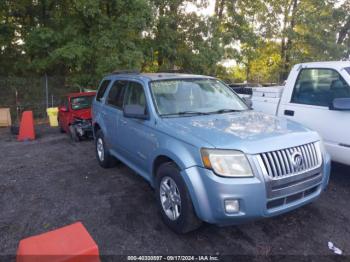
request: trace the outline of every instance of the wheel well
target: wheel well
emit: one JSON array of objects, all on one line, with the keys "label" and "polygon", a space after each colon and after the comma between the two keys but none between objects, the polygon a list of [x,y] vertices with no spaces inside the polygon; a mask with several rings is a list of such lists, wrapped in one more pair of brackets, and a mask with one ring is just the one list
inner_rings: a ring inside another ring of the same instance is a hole
[{"label": "wheel well", "polygon": [[158,169],[161,165],[168,162],[172,162],[176,164],[176,162],[170,158],[166,156],[163,155],[159,156],[155,159],[155,160],[153,164],[153,173],[152,171],[153,177],[155,177]]},{"label": "wheel well", "polygon": [[101,129],[101,126],[100,128],[99,124],[96,123],[93,128],[93,130],[95,135],[97,131]]}]

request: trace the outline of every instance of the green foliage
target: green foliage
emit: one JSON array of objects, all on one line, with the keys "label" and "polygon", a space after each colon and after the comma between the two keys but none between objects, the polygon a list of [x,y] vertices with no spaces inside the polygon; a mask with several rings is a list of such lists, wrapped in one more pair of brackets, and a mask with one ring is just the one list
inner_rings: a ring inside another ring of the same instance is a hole
[{"label": "green foliage", "polygon": [[[117,69],[138,69],[151,72],[179,69],[191,73],[212,75],[235,81],[276,82],[284,79],[292,65],[299,62],[321,60],[333,60],[349,58],[350,52],[350,1],[320,0],[215,0],[215,15],[207,16],[185,10],[188,3],[202,9],[209,5],[209,0],[24,0],[1,0],[0,6],[0,75],[4,76],[57,75],[64,76],[69,84],[81,86],[95,86],[103,75]],[[224,60],[233,59],[237,62],[235,68],[224,68],[220,62]]]}]

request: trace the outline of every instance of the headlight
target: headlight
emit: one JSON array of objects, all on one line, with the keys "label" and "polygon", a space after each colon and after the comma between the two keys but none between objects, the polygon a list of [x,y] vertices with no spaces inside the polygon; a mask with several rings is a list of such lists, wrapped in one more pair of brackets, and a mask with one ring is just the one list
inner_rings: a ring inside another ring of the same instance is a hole
[{"label": "headlight", "polygon": [[201,154],[204,167],[213,170],[217,174],[221,176],[230,177],[252,177],[253,175],[250,165],[244,153],[240,152],[241,151],[228,150],[204,149],[201,149]]},{"label": "headlight", "polygon": [[318,148],[317,152],[318,156],[319,159],[323,159],[323,156],[326,152],[326,150],[322,139],[321,138],[319,142],[318,140],[315,144],[316,144],[316,148]]}]

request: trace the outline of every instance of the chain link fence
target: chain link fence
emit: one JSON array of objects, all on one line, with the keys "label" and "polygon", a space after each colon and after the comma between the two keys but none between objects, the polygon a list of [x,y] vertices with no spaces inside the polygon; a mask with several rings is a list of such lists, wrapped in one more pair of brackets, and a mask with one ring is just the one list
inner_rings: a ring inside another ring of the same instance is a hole
[{"label": "chain link fence", "polygon": [[82,91],[82,87],[69,85],[64,77],[58,76],[44,76],[40,77],[0,77],[0,108],[5,107],[10,108],[12,121],[15,123],[19,120],[22,112],[26,110],[32,110],[35,118],[43,120],[47,118],[46,109],[48,107],[56,107],[60,105],[63,96],[68,93]]}]

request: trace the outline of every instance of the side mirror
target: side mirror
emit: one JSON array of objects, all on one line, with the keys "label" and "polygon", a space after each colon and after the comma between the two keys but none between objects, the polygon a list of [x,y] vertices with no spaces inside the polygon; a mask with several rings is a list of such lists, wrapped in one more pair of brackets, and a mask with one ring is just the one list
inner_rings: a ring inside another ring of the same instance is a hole
[{"label": "side mirror", "polygon": [[123,113],[124,117],[129,118],[141,119],[145,120],[149,119],[149,117],[146,113],[146,112],[145,108],[139,105],[131,104],[129,105],[125,105],[124,108]]},{"label": "side mirror", "polygon": [[68,112],[68,110],[65,106],[61,106],[57,109],[61,112]]},{"label": "side mirror", "polygon": [[332,102],[329,108],[331,110],[346,111],[350,111],[350,98],[335,98]]}]

